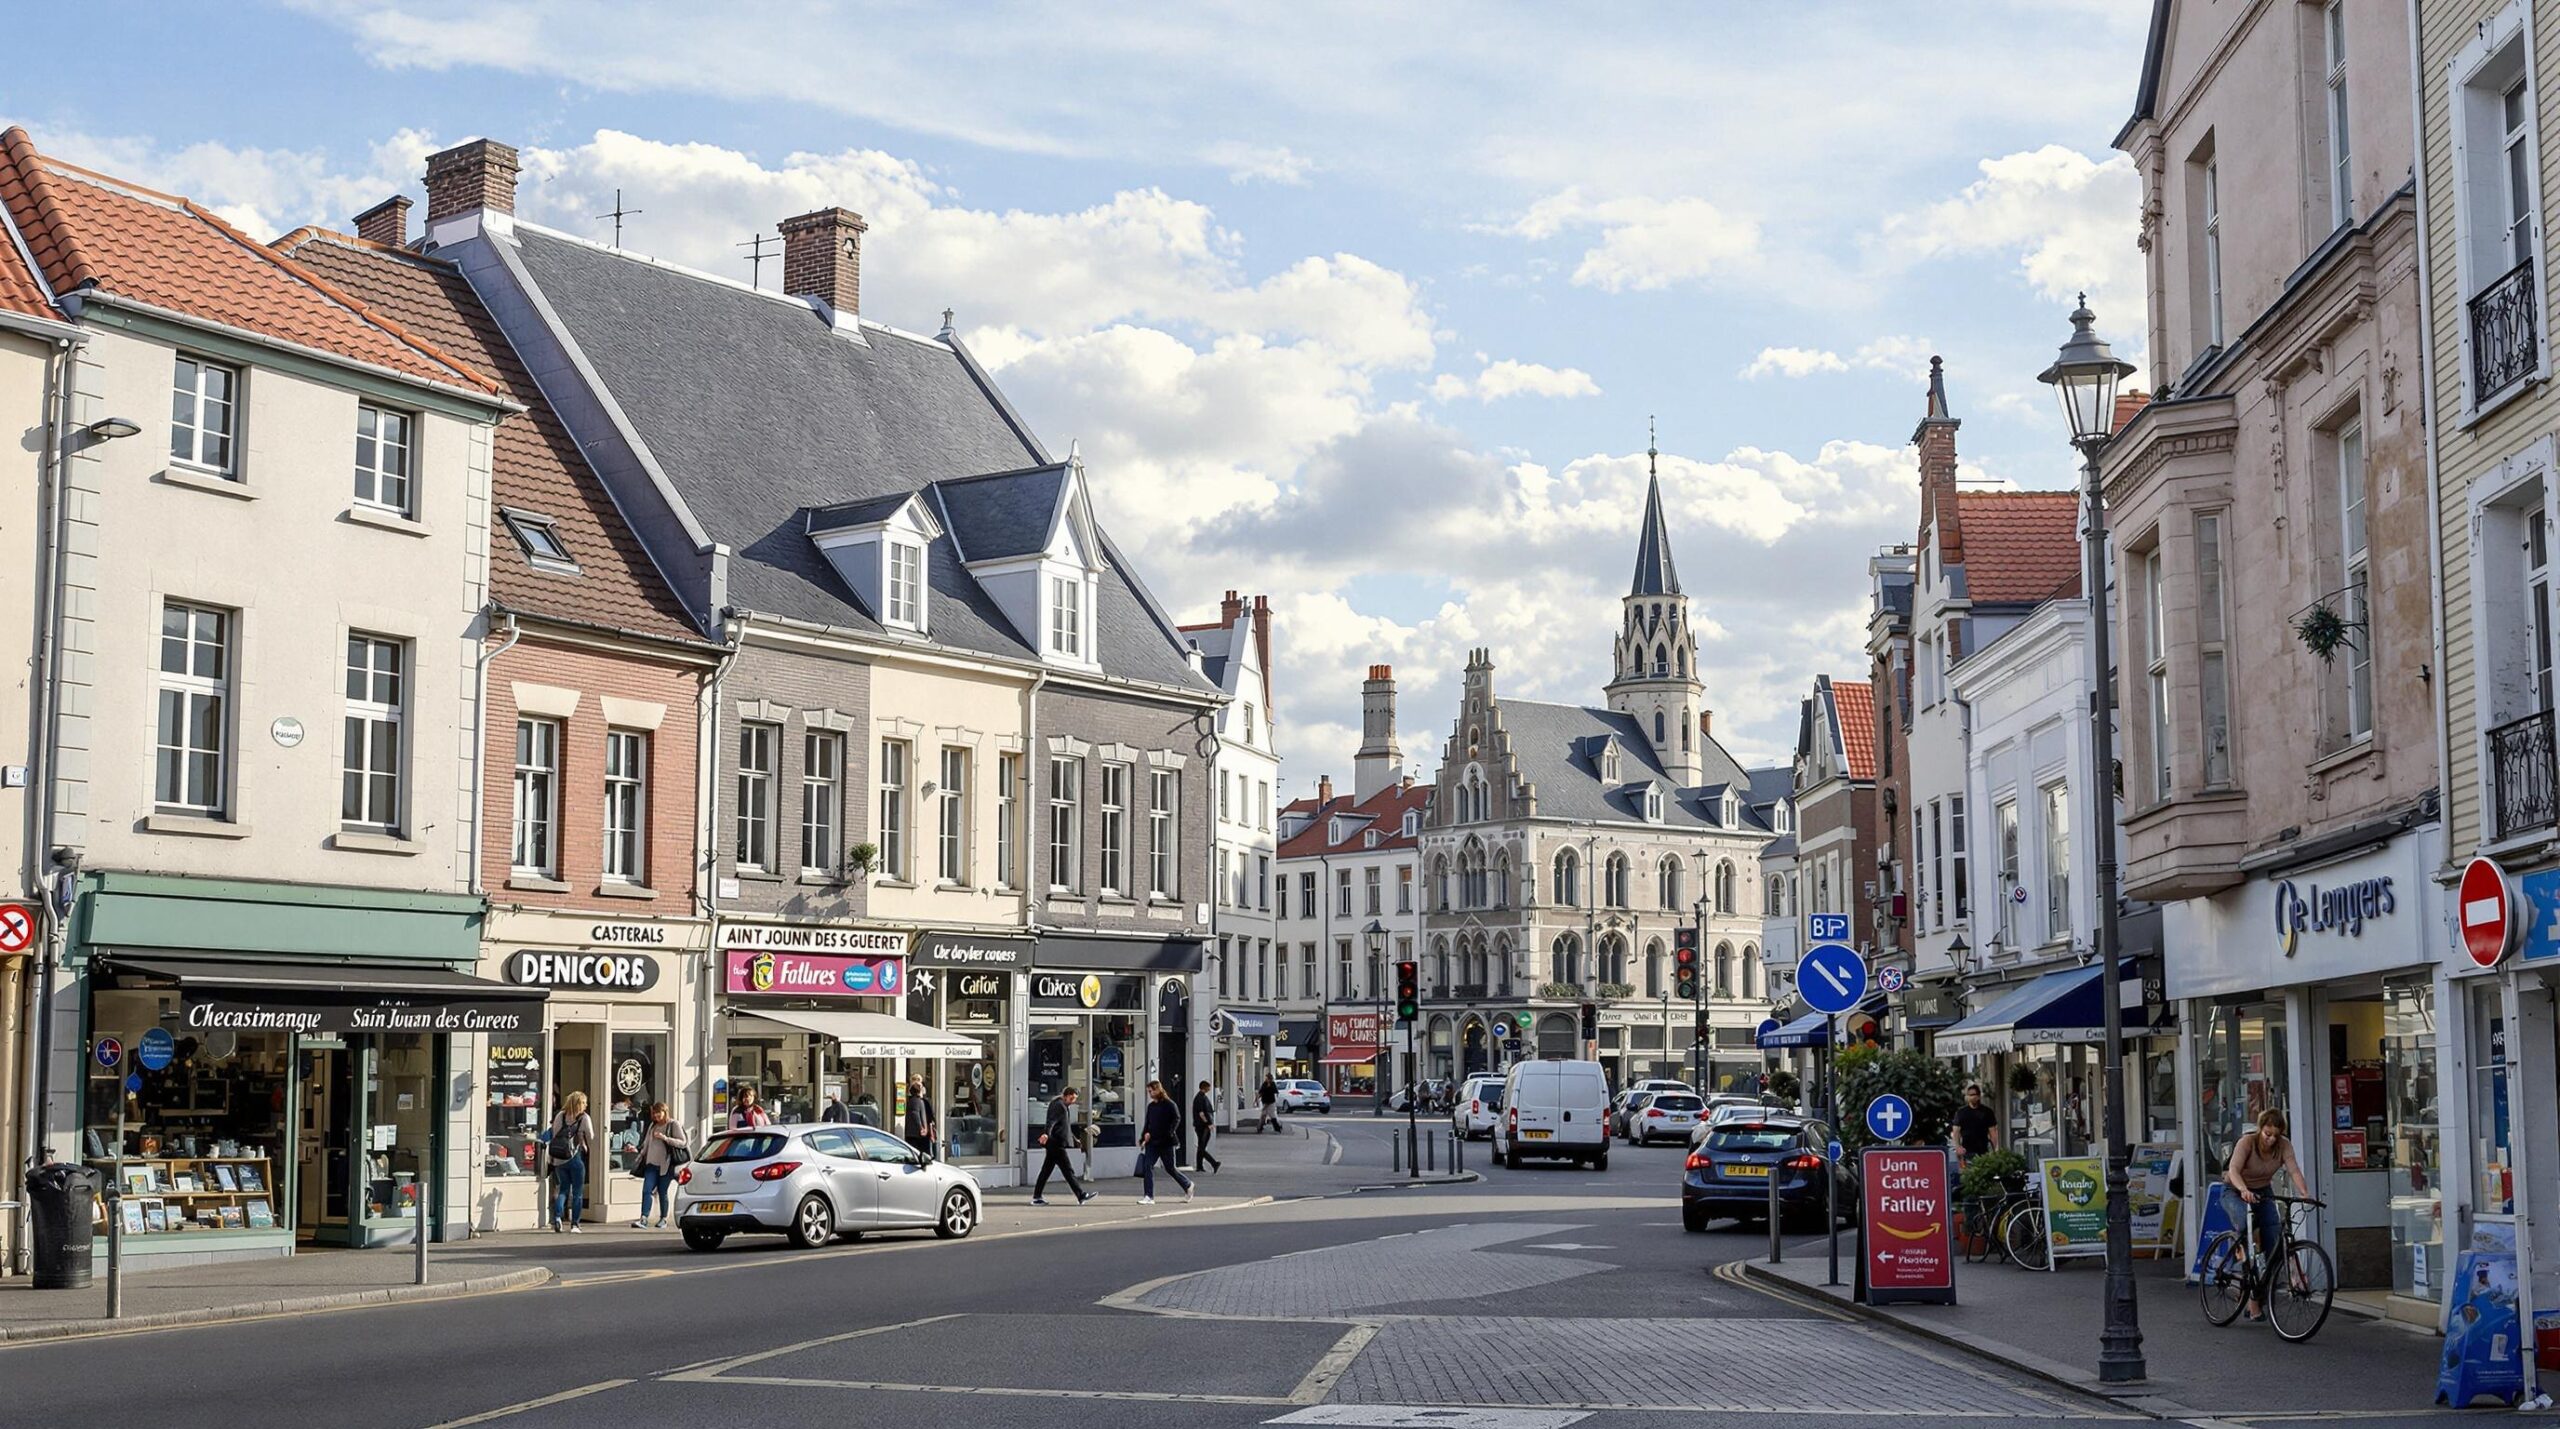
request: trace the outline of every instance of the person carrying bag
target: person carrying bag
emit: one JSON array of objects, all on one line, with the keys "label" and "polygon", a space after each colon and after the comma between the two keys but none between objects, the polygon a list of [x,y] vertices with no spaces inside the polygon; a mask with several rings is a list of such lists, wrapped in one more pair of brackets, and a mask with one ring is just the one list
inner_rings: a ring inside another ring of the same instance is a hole
[{"label": "person carrying bag", "polygon": [[541,1138],[553,1185],[550,1201],[549,1228],[555,1232],[581,1233],[588,1170],[595,1141],[594,1123],[586,1113],[587,1099],[585,1093],[573,1090],[564,1098],[560,1112]]},{"label": "person carrying bag", "polygon": [[653,1198],[658,1208],[657,1228],[666,1228],[672,1189],[677,1173],[692,1157],[683,1127],[673,1119],[668,1105],[661,1101],[650,1106],[648,1124],[643,1133],[636,1160],[642,1188],[639,1218],[634,1221],[633,1228],[647,1228]]}]

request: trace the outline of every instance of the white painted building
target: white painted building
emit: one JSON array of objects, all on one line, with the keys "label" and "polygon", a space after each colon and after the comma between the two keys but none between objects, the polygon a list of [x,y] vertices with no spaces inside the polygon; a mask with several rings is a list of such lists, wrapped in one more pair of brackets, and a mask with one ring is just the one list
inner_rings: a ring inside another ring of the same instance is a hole
[{"label": "white painted building", "polygon": [[1212,773],[1216,803],[1213,819],[1213,933],[1203,985],[1215,995],[1194,998],[1194,1038],[1209,1049],[1210,1076],[1221,1125],[1227,1127],[1271,1069],[1279,1021],[1275,992],[1277,969],[1275,889],[1278,838],[1274,813],[1279,771],[1277,720],[1271,686],[1271,610],[1267,597],[1225,593],[1217,622],[1181,627],[1200,659],[1203,673],[1227,698],[1218,713]]}]

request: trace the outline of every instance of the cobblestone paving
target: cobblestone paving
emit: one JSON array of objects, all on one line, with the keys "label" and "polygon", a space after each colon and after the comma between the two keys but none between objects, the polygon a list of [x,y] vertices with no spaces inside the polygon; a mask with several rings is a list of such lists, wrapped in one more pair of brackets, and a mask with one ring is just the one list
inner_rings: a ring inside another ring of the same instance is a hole
[{"label": "cobblestone paving", "polygon": [[1888,1385],[1902,1415],[1966,1417],[2055,1416],[2062,1403],[1889,1343],[1860,1327],[1824,1321],[1708,1319],[1546,1319],[1453,1317],[1387,1321],[1334,1389],[1333,1400],[1352,1403],[1685,1408],[1734,1412],[1837,1413]]},{"label": "cobblestone paving", "polygon": [[1418,1302],[1465,1299],[1524,1290],[1611,1269],[1607,1264],[1561,1257],[1489,1251],[1486,1246],[1554,1237],[1583,1227],[1559,1224],[1505,1223],[1451,1226],[1352,1245],[1332,1247],[1201,1272],[1159,1286],[1136,1298],[1144,1305],[1199,1314],[1244,1317],[1318,1317]]}]

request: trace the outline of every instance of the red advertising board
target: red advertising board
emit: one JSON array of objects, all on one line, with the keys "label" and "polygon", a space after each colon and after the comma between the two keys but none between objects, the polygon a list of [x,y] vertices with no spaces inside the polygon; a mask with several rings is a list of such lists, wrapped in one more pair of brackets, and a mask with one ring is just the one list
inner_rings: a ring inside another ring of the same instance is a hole
[{"label": "red advertising board", "polygon": [[850,957],[811,953],[731,948],[727,950],[725,990],[731,993],[767,993],[814,998],[899,996],[904,993],[903,960],[896,957]]},{"label": "red advertising board", "polygon": [[1874,1147],[1862,1155],[1861,1257],[1868,1303],[1955,1303],[1951,1155],[1943,1148]]}]

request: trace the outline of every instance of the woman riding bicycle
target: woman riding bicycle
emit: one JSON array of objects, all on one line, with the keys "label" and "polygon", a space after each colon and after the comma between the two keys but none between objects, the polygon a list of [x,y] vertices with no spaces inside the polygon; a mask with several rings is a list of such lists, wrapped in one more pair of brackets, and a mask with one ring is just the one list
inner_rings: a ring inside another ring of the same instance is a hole
[{"label": "woman riding bicycle", "polygon": [[[2271,1191],[2277,1172],[2288,1172],[2302,1197],[2311,1196],[2311,1186],[2287,1134],[2288,1122],[2283,1110],[2271,1106],[2258,1114],[2255,1132],[2241,1136],[2231,1152],[2224,1179],[2248,1207],[2262,1256],[2273,1257],[2283,1243],[2284,1212]],[[2263,1319],[2262,1306],[2253,1298],[2245,1309],[2251,1320]]]}]

